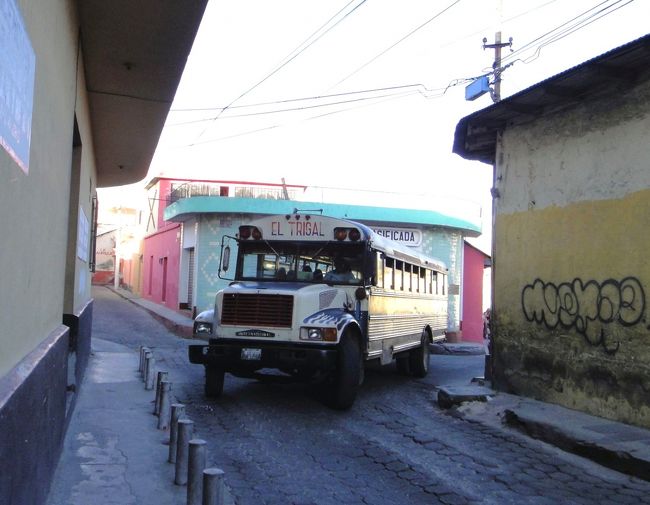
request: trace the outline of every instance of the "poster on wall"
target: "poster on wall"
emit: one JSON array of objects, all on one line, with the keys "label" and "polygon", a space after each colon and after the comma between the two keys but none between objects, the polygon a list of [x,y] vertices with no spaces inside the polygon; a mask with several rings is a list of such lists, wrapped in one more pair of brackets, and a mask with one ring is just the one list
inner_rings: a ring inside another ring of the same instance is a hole
[{"label": "poster on wall", "polygon": [[0,69],[0,145],[19,166],[26,175],[29,171],[29,163],[32,120],[35,67],[35,54],[21,14],[15,0],[0,0]]},{"label": "poster on wall", "polygon": [[83,261],[87,262],[89,258],[89,249],[90,227],[89,221],[82,207],[80,205],[78,216],[77,241],[77,257]]}]

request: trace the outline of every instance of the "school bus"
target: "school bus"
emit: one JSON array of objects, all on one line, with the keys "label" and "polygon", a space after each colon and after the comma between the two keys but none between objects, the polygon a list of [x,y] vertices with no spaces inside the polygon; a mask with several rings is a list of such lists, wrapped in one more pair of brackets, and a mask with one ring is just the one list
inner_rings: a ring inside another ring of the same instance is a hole
[{"label": "school bus", "polygon": [[[363,380],[365,363],[373,360],[385,366],[396,360],[397,368],[401,373],[423,378],[429,369],[429,344],[444,339],[447,326],[447,269],[443,263],[379,235],[365,224],[326,216],[295,213],[261,218],[240,227],[236,237],[225,237],[222,247],[220,271],[234,273],[233,281],[216,295],[214,309],[200,314],[195,321],[195,337],[208,338],[208,344],[189,345],[189,361],[205,366],[205,395],[211,397],[222,395],[225,372],[240,377],[259,378],[260,371],[271,369],[282,376],[317,379],[323,383],[328,402],[333,408],[346,409],[353,404]],[[236,241],[237,251],[234,267],[231,263],[231,248],[227,241]]]}]

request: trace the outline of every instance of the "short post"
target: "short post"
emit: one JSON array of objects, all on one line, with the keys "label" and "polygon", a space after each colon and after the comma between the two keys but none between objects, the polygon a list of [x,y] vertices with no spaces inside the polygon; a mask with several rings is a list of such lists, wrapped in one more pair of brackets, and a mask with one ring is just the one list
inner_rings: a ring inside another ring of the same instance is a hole
[{"label": "short post", "polygon": [[185,404],[176,403],[171,406],[170,434],[169,445],[169,452],[168,463],[176,463],[177,442],[178,428],[178,421],[185,416]]},{"label": "short post", "polygon": [[147,372],[145,383],[145,390],[152,390],[154,387],[154,372],[155,360],[152,354],[150,354],[147,367],[146,366]]},{"label": "short post", "polygon": [[176,485],[187,485],[189,450],[189,442],[193,434],[193,421],[186,419],[179,419],[178,424],[177,449],[175,467],[175,479],[174,481]]},{"label": "short post", "polygon": [[171,382],[164,380],[160,382],[160,404],[158,422],[158,430],[165,430],[169,428],[170,418],[170,397],[172,386]]},{"label": "short post", "polygon": [[150,362],[151,358],[153,357],[153,353],[148,349],[144,351],[143,356],[144,356],[143,361],[143,372],[142,374],[143,380],[146,384],[146,381],[148,373],[148,369]]},{"label": "short post", "polygon": [[138,370],[142,376],[144,369],[144,354],[145,350],[147,350],[146,346],[141,345],[139,349],[139,366]]},{"label": "short post", "polygon": [[168,372],[164,371],[157,371],[156,388],[156,394],[154,406],[154,415],[159,416],[161,411],[160,409],[161,391],[161,382],[168,380]]},{"label": "short post", "polygon": [[189,457],[187,483],[187,505],[201,505],[202,487],[202,475],[206,465],[206,441],[201,439],[193,439],[189,441]]},{"label": "short post", "polygon": [[221,469],[215,468],[208,468],[203,471],[203,496],[202,505],[223,505],[224,501],[224,473]]}]

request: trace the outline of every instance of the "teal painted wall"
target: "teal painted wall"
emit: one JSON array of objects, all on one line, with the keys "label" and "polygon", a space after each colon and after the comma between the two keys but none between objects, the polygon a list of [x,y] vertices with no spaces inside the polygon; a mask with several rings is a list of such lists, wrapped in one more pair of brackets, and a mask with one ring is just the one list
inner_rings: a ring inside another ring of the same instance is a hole
[{"label": "teal painted wall", "polygon": [[[213,307],[216,292],[227,286],[230,281],[218,278],[222,239],[224,235],[234,236],[238,231],[238,226],[262,215],[220,214],[202,214],[199,218],[196,252],[196,307],[199,312]],[[448,283],[450,287],[450,293],[454,292],[454,285],[460,287],[462,275],[462,254],[463,236],[460,231],[446,228],[419,225],[423,235],[421,244],[413,249],[429,256],[435,257],[445,263],[449,269]],[[461,299],[459,287],[454,294],[450,294],[449,300],[448,330],[457,331],[460,323],[460,303]],[[236,256],[236,247],[232,247],[231,258]],[[390,222],[383,226],[391,226]]]}]

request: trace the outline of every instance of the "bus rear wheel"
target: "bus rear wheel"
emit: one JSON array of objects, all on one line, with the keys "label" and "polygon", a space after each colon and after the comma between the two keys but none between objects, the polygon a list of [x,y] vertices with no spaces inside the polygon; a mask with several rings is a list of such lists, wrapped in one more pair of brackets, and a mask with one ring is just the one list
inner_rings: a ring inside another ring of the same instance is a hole
[{"label": "bus rear wheel", "polygon": [[219,367],[205,365],[205,383],[204,392],[206,397],[211,398],[215,398],[220,397],[223,391],[224,381],[224,376],[225,374],[223,369]]},{"label": "bus rear wheel", "polygon": [[430,353],[429,344],[429,339],[427,331],[424,331],[421,337],[421,345],[418,347],[411,350],[409,354],[409,367],[413,376],[417,378],[423,378],[428,374]]},{"label": "bus rear wheel", "polygon": [[331,392],[330,402],[332,407],[338,410],[344,410],[350,408],[354,402],[361,382],[363,378],[363,366],[361,350],[358,342],[356,338],[346,333],[342,338],[339,344],[339,351],[337,368],[333,383],[333,389]]}]

